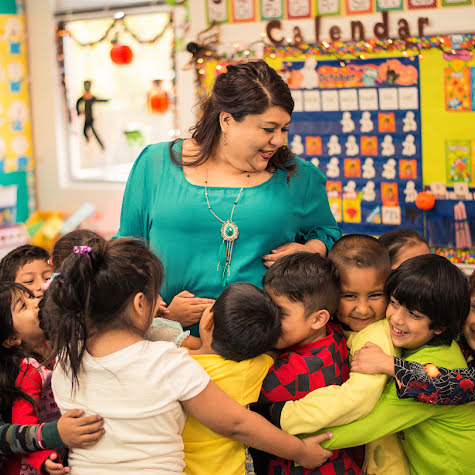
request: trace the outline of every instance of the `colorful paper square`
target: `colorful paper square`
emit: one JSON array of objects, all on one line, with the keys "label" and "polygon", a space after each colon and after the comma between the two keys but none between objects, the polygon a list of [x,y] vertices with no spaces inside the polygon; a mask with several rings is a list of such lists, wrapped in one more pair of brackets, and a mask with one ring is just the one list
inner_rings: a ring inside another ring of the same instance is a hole
[{"label": "colorful paper square", "polygon": [[386,206],[382,205],[382,220],[383,224],[390,225],[401,225],[401,208],[398,206]]},{"label": "colorful paper square", "polygon": [[351,223],[361,223],[361,204],[360,200],[356,197],[349,198],[344,195],[343,202],[343,221]]},{"label": "colorful paper square", "polygon": [[397,183],[391,182],[381,182],[381,200],[384,206],[397,206],[399,201],[398,196],[398,187]]},{"label": "colorful paper square", "polygon": [[360,178],[361,176],[361,160],[358,158],[345,158],[344,161],[344,176],[348,178]]},{"label": "colorful paper square", "polygon": [[316,0],[316,4],[317,14],[321,16],[339,15],[341,10],[340,4],[340,0]]},{"label": "colorful paper square", "polygon": [[469,140],[446,140],[446,181],[448,185],[452,184],[455,182],[470,182],[471,178],[470,174],[471,170],[471,144]]},{"label": "colorful paper square", "polygon": [[260,15],[261,21],[280,20],[282,20],[284,16],[284,0],[260,0]]},{"label": "colorful paper square", "polygon": [[299,19],[310,18],[312,13],[311,0],[287,0],[287,17],[290,21],[290,19]]},{"label": "colorful paper square", "polygon": [[360,147],[361,153],[361,155],[367,155],[374,156],[378,155],[378,141],[377,136],[361,136],[360,142],[361,148]]},{"label": "colorful paper square", "polygon": [[403,159],[399,160],[399,175],[400,179],[417,179],[417,161],[415,160],[408,160]]},{"label": "colorful paper square", "polygon": [[329,198],[341,198],[342,192],[342,183],[339,181],[327,181],[326,186],[326,191]]},{"label": "colorful paper square", "polygon": [[219,23],[224,23],[229,21],[228,15],[227,0],[207,0],[206,4],[207,20],[209,25],[214,22]]},{"label": "colorful paper square", "polygon": [[442,0],[442,5],[443,7],[462,6],[471,6],[472,4],[472,0]]},{"label": "colorful paper square", "polygon": [[231,9],[233,22],[256,22],[256,15],[255,4],[254,0],[230,0],[231,4],[230,3]]},{"label": "colorful paper square", "polygon": [[459,71],[455,71],[449,67],[444,68],[445,98],[446,111],[469,111],[472,109],[471,104],[471,89],[470,85],[471,79],[471,73],[470,68],[466,67]]},{"label": "colorful paper square", "polygon": [[347,14],[353,14],[370,13],[374,11],[373,4],[373,0],[346,0],[346,10]]},{"label": "colorful paper square", "polygon": [[322,141],[320,136],[306,136],[305,144],[306,154],[309,155],[321,155],[322,153]]},{"label": "colorful paper square", "polygon": [[382,132],[386,133],[390,132],[394,132],[396,131],[396,127],[395,114],[393,113],[378,113],[378,126],[379,132]]},{"label": "colorful paper square", "polygon": [[376,9],[378,12],[383,11],[391,11],[402,10],[403,8],[403,0],[376,0]]},{"label": "colorful paper square", "polygon": [[436,8],[437,6],[437,0],[408,0],[408,9],[417,9],[432,8]]}]

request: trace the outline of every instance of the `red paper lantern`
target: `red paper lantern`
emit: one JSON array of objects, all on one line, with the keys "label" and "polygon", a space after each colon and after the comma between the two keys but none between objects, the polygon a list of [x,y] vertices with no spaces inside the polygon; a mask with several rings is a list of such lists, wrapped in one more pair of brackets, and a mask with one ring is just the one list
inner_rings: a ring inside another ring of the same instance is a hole
[{"label": "red paper lantern", "polygon": [[115,64],[120,65],[124,65],[128,64],[132,61],[133,57],[133,53],[131,49],[128,45],[118,44],[120,43],[115,43],[110,51],[110,55],[111,59]]},{"label": "red paper lantern", "polygon": [[429,210],[433,208],[435,204],[435,200],[434,196],[431,192],[427,191],[422,191],[424,192],[419,192],[415,201],[416,206],[418,209],[425,210]]}]

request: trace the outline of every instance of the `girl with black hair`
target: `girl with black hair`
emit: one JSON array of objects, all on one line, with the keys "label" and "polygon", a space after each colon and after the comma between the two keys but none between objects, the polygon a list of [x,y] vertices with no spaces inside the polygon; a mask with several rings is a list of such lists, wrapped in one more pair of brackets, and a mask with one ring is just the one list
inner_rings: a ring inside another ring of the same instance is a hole
[{"label": "girl with black hair", "polygon": [[218,433],[263,450],[296,460],[303,466],[320,466],[331,454],[317,445],[332,435],[326,434],[304,442],[280,431],[260,416],[249,411],[229,397],[212,382],[204,369],[183,350],[169,342],[147,341],[145,337],[160,304],[159,293],[164,274],[161,262],[142,242],[132,239],[117,239],[109,242],[100,240],[86,246],[76,246],[70,256],[64,260],[61,270],[48,289],[43,315],[49,330],[51,353],[50,359],[57,358],[52,384],[55,396],[62,411],[71,407],[100,412],[105,421],[106,433],[97,445],[88,449],[72,449],[69,456],[71,473],[106,475],[120,473],[166,474],[183,473],[184,463],[183,442],[181,437],[187,410],[199,421]]},{"label": "girl with black hair", "polygon": [[[55,403],[51,388],[51,370],[47,367],[42,367],[39,362],[47,356],[48,352],[46,340],[38,318],[38,299],[27,289],[20,284],[9,282],[0,282],[0,402],[2,419],[15,424],[35,424],[57,420],[61,415]],[[13,455],[8,458],[3,473],[7,475],[39,474],[48,469],[48,458],[52,455],[60,460],[58,454],[53,450],[40,450],[24,455]],[[24,471],[25,466],[29,466],[29,472]]]},{"label": "girl with black hair", "polygon": [[457,405],[475,401],[475,272],[469,277],[468,288],[470,296],[470,310],[463,328],[457,339],[459,345],[467,361],[468,368],[449,369],[429,363],[422,364],[387,355],[378,346],[368,342],[353,359],[352,370],[368,374],[385,373],[395,378],[398,397],[403,398],[413,398],[420,402],[443,405]]}]

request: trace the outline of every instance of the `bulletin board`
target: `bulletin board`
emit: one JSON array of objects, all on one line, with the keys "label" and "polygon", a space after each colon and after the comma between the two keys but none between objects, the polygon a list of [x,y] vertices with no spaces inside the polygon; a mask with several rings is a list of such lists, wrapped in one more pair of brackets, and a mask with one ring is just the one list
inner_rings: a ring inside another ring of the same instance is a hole
[{"label": "bulletin board", "polygon": [[[12,212],[13,221],[20,222],[25,221],[36,206],[34,170],[30,113],[30,108],[25,30],[25,17],[21,14],[2,14],[19,12],[17,7],[22,3],[17,1],[16,11],[12,8],[15,2],[4,2],[0,6],[0,75],[3,79],[0,83],[0,186],[15,186],[17,190],[17,196],[16,203],[0,203],[0,218],[4,208],[16,207],[16,214]],[[14,224],[8,220],[1,219],[1,225]]]},{"label": "bulletin board", "polygon": [[[332,210],[344,233],[360,232],[378,235],[399,226],[412,228],[425,235],[433,246],[456,246],[454,207],[462,198],[467,211],[465,221],[475,237],[475,206],[473,188],[475,184],[475,61],[466,55],[447,55],[435,47],[419,55],[387,52],[366,55],[364,59],[304,54],[286,54],[286,47],[278,49],[266,48],[266,61],[282,75],[289,85],[295,102],[288,142],[294,152],[315,164],[327,176],[327,189]],[[437,197],[436,205],[431,211],[422,211],[414,204],[418,193],[433,183],[441,183],[447,188],[445,194]],[[458,197],[451,187],[460,180],[466,183],[468,192]],[[463,105],[449,108],[450,99],[452,105]]]}]

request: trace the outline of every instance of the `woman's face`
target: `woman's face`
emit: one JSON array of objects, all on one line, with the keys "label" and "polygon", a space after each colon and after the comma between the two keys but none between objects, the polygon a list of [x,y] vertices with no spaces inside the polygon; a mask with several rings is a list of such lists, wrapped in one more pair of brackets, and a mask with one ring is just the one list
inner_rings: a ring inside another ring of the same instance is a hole
[{"label": "woman's face", "polygon": [[218,156],[237,169],[243,172],[257,172],[265,170],[269,161],[277,150],[285,144],[287,140],[288,127],[290,123],[290,115],[283,109],[273,105],[261,114],[249,114],[240,122],[235,121],[230,114],[222,113],[221,120],[223,139],[220,143],[220,148]]}]

